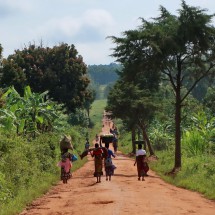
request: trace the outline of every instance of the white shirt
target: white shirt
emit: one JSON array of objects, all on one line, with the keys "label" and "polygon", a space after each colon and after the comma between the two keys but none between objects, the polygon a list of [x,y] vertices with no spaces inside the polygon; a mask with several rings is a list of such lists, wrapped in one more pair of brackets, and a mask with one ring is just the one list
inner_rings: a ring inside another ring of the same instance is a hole
[{"label": "white shirt", "polygon": [[142,155],[146,155],[146,151],[142,149],[140,149],[136,151],[136,156]]}]

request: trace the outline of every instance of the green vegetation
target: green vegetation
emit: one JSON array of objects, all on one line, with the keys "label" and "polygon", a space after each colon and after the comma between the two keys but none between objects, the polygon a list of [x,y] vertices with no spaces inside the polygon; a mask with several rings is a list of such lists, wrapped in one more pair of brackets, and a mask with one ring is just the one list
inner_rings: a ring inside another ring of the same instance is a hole
[{"label": "green vegetation", "polygon": [[184,154],[182,157],[183,166],[180,172],[176,175],[166,175],[167,170],[170,169],[173,164],[173,154],[169,151],[163,151],[157,153],[158,157],[159,157],[158,161],[150,162],[150,167],[154,170],[166,181],[177,186],[195,191],[199,192],[203,194],[208,198],[215,200],[215,192],[214,188],[215,184],[215,163],[214,156],[207,156],[203,155],[188,157]]},{"label": "green vegetation", "polygon": [[91,142],[92,142],[92,141],[95,137],[95,135],[100,133],[101,132],[102,124],[102,115],[106,105],[106,100],[95,100],[93,104],[92,103],[92,108],[90,114],[90,118],[93,123],[94,123],[93,128],[92,130],[91,128],[90,134],[89,134]]},{"label": "green vegetation", "polygon": [[[203,153],[197,156],[192,156],[188,155],[187,151],[183,151],[182,161],[183,165],[180,171],[176,174],[168,174],[169,170],[171,169],[174,162],[174,157],[173,150],[169,149],[157,150],[156,149],[156,154],[159,160],[149,161],[150,168],[156,172],[162,179],[174,185],[187,189],[201,193],[207,198],[215,200],[215,192],[214,188],[215,184],[215,162],[214,155],[207,155]],[[132,152],[131,135],[127,132],[122,130],[121,125],[117,127],[120,128],[119,148],[123,153],[128,154]]]},{"label": "green vegetation", "polygon": [[[86,66],[73,45],[61,44],[52,48],[32,45],[22,50],[18,50],[7,58],[2,60],[0,70],[0,84],[4,88],[0,90],[0,215],[7,215],[16,214],[35,198],[39,196],[59,181],[60,169],[56,166],[60,158],[59,143],[62,133],[71,135],[74,148],[74,154],[79,154],[83,151],[85,139],[89,137],[90,143],[101,130],[102,124],[101,117],[104,109],[112,113],[112,117],[119,130],[119,149],[127,154],[136,151],[135,140],[144,140],[148,155],[158,155],[158,160],[150,162],[150,167],[154,170],[165,180],[178,186],[200,192],[211,199],[215,199],[215,98],[214,82],[215,68],[215,27],[210,24],[214,15],[205,14],[205,10],[189,6],[182,0],[181,8],[178,12],[178,16],[172,14],[163,7],[160,7],[160,16],[148,21],[142,18],[142,25],[135,30],[124,31],[122,38],[110,37],[116,45],[113,55],[120,64]],[[79,160],[74,163],[73,171],[85,163],[87,159]],[[2,56],[2,48],[0,44],[0,60]]]},{"label": "green vegetation", "polygon": [[49,100],[44,99],[48,92],[40,93],[42,94],[36,93],[32,93],[31,89],[28,85],[24,90],[24,94],[23,98],[12,86],[2,95],[1,100],[5,103],[0,110],[0,124],[4,132],[11,132],[15,130],[17,135],[29,135],[35,137],[38,132],[44,133],[45,132],[54,130],[55,122],[57,118],[59,123],[59,115],[61,107],[55,103]]},{"label": "green vegetation", "polygon": [[[108,99],[108,109],[113,112],[113,115],[119,117],[130,126],[132,121],[134,125],[130,128],[133,132],[134,137],[135,125],[142,129],[144,138],[148,145],[150,154],[153,154],[146,133],[146,129],[151,122],[150,118],[155,117],[153,110],[157,104],[162,104],[162,99],[161,97],[156,101],[155,97],[161,87],[168,85],[173,91],[174,124],[175,150],[175,160],[172,172],[177,172],[182,166],[181,160],[182,152],[181,142],[182,126],[184,118],[182,116],[184,108],[194,88],[205,78],[214,78],[215,70],[215,27],[211,24],[215,14],[207,14],[205,9],[201,9],[197,7],[188,6],[184,0],[182,0],[181,7],[178,11],[178,15],[172,14],[168,10],[162,6],[160,8],[160,15],[148,21],[142,18],[142,24],[136,29],[123,32],[123,37],[119,38],[114,36],[110,37],[116,46],[113,50],[112,56],[116,58],[123,66],[118,83],[119,87],[115,85]],[[121,87],[125,92],[125,88],[134,89],[133,84],[137,89],[131,93],[134,95],[132,105],[126,105],[127,112],[123,114],[118,114],[118,110],[116,110],[114,104],[124,99],[124,95],[120,91]],[[134,113],[137,120],[133,120],[132,112]]]},{"label": "green vegetation", "polygon": [[164,179],[176,185],[203,193],[209,198],[215,199],[214,181],[215,175],[214,167],[215,145],[214,96],[215,54],[215,27],[211,24],[215,14],[207,14],[205,9],[189,6],[182,0],[181,7],[174,15],[161,6],[159,16],[149,20],[142,19],[142,24],[136,30],[128,30],[122,33],[122,37],[110,36],[115,46],[112,54],[122,66],[119,78],[110,91],[107,100],[107,110],[112,112],[112,117],[120,119],[122,123],[118,126],[120,134],[119,144],[121,150],[125,153],[135,152],[135,140],[144,140],[144,146],[147,150],[148,155],[158,156],[158,160],[150,163],[152,169],[156,170]]},{"label": "green vegetation", "polygon": [[0,83],[2,88],[13,86],[22,96],[25,86],[29,85],[34,93],[41,93],[47,90],[49,97],[65,106],[69,112],[74,112],[76,108],[81,108],[85,102],[91,99],[92,95],[92,91],[88,88],[90,81],[87,75],[87,67],[82,58],[78,53],[74,45],[69,45],[62,42],[60,45],[52,47],[43,47],[43,43],[38,46],[31,44],[22,50],[16,50],[14,54],[9,55],[7,59],[3,59],[0,71],[1,76]]},{"label": "green vegetation", "polygon": [[[29,140],[20,137],[8,135],[1,135],[0,148],[0,167],[1,171],[0,178],[0,215],[15,214],[20,211],[35,198],[46,192],[50,187],[51,185],[55,184],[59,181],[60,169],[57,164],[60,159],[59,141],[62,136],[58,133],[49,133],[41,135],[35,139]],[[84,140],[77,129],[74,128],[66,131],[73,137],[73,144],[75,148],[74,153],[76,155],[84,150],[84,144],[80,143]],[[78,168],[87,160],[79,160],[74,163],[73,171]]]},{"label": "green vegetation", "polygon": [[119,64],[112,63],[109,65],[89,65],[88,68],[88,72],[91,80],[96,83],[100,85],[105,85],[109,83],[114,82],[118,79],[118,75],[117,72],[121,70],[121,65]]},{"label": "green vegetation", "polygon": [[89,65],[88,67],[88,71],[89,77],[91,81],[91,86],[94,90],[96,93],[96,99],[102,100],[100,99],[106,99],[109,92],[111,88],[118,78],[118,74],[121,70],[122,68],[120,64],[111,63],[110,65]]},{"label": "green vegetation", "polygon": [[[79,155],[84,149],[84,145],[86,136],[89,131],[89,114],[91,105],[95,98],[95,93],[89,86],[90,79],[87,76],[87,68],[82,58],[78,53],[74,46],[63,43],[52,48],[46,47],[41,43],[40,47],[32,44],[22,50],[17,50],[6,59],[2,59],[2,48],[0,44],[0,83],[2,88],[0,90],[0,215],[7,215],[16,214],[19,212],[35,198],[47,191],[51,185],[55,184],[59,181],[60,169],[57,165],[60,159],[60,155],[59,142],[64,134],[71,136],[74,149],[74,154]],[[83,165],[87,159],[79,160],[74,163],[73,171]]]}]

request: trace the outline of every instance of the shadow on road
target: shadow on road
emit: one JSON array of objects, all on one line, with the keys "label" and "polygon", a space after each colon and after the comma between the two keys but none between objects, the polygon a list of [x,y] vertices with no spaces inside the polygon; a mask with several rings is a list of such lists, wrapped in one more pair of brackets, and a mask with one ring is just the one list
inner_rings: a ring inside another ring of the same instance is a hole
[{"label": "shadow on road", "polygon": [[113,178],[114,177],[116,176],[129,177],[134,177],[138,175],[134,174],[132,175],[118,174],[114,174]]}]

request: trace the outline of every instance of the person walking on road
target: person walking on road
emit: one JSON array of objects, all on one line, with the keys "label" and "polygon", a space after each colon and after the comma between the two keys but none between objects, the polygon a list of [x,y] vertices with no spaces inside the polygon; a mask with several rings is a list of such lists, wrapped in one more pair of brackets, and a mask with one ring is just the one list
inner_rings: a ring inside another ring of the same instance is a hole
[{"label": "person walking on road", "polygon": [[97,179],[97,183],[100,183],[101,181],[101,177],[103,174],[102,170],[103,162],[102,163],[103,159],[103,151],[100,147],[99,149],[99,145],[97,142],[95,145],[95,149],[92,151],[91,156],[94,157],[94,161],[95,167],[94,177],[98,178]]},{"label": "person walking on road", "polygon": [[71,154],[68,150],[70,149],[73,150],[73,146],[71,140],[72,142],[71,136],[68,136],[64,135],[60,142],[61,158],[61,160],[58,164],[59,167],[61,167],[61,181],[62,179],[63,183],[67,183],[67,180],[71,178],[71,171],[72,165],[71,160],[72,152]]},{"label": "person walking on road", "polygon": [[90,139],[86,138],[85,149],[87,151],[88,151],[90,146],[89,140]]},{"label": "person walking on road", "polygon": [[[146,169],[146,162],[145,163],[146,155],[146,151],[142,149],[142,144],[139,144],[138,146],[138,150],[136,152],[136,159],[134,165],[134,167],[137,163],[138,180],[140,180],[142,176],[142,181],[146,180],[144,178],[144,177],[147,173],[148,169],[147,167]],[[148,167],[148,164],[147,166]]]},{"label": "person walking on road", "polygon": [[107,158],[105,158],[104,165],[105,165],[106,179],[106,180],[110,179],[108,180],[111,181],[111,177],[114,173],[114,169],[117,168],[113,165],[112,161],[112,157],[116,158],[115,157],[115,156],[112,150],[109,149],[109,143],[105,143],[105,146],[108,152]]}]

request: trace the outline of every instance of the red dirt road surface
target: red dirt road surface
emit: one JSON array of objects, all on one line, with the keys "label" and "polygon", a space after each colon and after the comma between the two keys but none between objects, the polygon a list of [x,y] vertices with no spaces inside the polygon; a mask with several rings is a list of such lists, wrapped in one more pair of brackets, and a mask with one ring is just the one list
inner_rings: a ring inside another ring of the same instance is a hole
[{"label": "red dirt road surface", "polygon": [[[73,177],[68,181],[68,185],[61,182],[50,190],[47,194],[36,200],[19,215],[125,215],[135,215],[139,214],[150,215],[215,215],[215,202],[203,198],[200,194],[176,187],[166,183],[159,178],[155,173],[150,170],[148,171],[149,176],[145,177],[145,181],[138,181],[136,166],[134,166],[134,160],[118,152],[116,158],[112,161],[117,168],[110,181],[107,181],[103,175],[101,183],[96,183],[96,178],[93,177],[94,169],[94,162],[92,157],[88,155],[88,162],[81,168],[73,173]],[[112,122],[104,118],[102,132],[107,133],[112,125]]]}]

